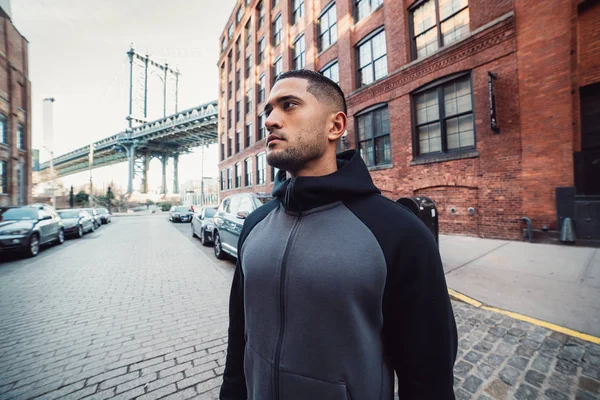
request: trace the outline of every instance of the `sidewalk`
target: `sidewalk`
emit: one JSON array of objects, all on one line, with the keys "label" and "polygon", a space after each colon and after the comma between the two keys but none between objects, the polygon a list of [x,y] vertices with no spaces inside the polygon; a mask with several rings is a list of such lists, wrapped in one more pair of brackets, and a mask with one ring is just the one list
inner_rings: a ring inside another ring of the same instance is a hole
[{"label": "sidewalk", "polygon": [[440,250],[444,264],[448,288],[456,291],[490,306],[514,312],[595,336],[600,337],[600,250],[593,248],[562,246],[456,236],[440,235]]}]

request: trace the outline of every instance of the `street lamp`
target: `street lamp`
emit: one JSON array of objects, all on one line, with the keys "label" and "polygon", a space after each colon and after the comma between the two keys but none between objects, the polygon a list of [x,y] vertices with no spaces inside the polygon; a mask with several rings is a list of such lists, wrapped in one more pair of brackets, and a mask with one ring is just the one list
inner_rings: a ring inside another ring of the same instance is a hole
[{"label": "street lamp", "polygon": [[50,163],[49,161],[51,180],[52,206],[56,208],[55,185],[54,160],[53,159],[53,104],[55,100],[54,98],[50,97],[43,99],[43,119],[44,139],[44,143],[43,147],[49,152],[50,156]]}]

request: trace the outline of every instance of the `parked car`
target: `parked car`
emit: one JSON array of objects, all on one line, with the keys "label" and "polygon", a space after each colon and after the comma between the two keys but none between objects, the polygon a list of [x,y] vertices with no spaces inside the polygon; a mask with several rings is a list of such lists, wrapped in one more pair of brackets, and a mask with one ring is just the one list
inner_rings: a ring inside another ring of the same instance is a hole
[{"label": "parked car", "polygon": [[87,211],[93,218],[95,224],[95,228],[98,229],[102,224],[101,218],[96,209],[92,208],[85,208],[81,210]]},{"label": "parked car", "polygon": [[102,224],[107,224],[111,222],[111,215],[107,208],[97,208],[95,209],[99,216]]},{"label": "parked car", "polygon": [[64,209],[56,211],[63,221],[65,233],[68,236],[73,236],[81,238],[86,233],[95,231],[95,225],[93,217],[86,211],[79,209]]},{"label": "parked car", "polygon": [[27,256],[34,257],[38,255],[41,245],[53,243],[63,244],[65,235],[63,222],[52,206],[41,204],[34,204],[34,205],[15,207],[6,207],[0,208],[0,252],[16,251],[25,253]]},{"label": "parked car", "polygon": [[180,222],[191,222],[193,215],[193,211],[187,206],[173,206],[169,213],[169,220],[173,222],[179,221]]},{"label": "parked car", "polygon": [[237,258],[237,247],[244,221],[249,214],[273,198],[269,195],[263,194],[242,193],[233,195],[226,198],[222,201],[214,217],[213,243],[215,256],[219,259],[226,259],[228,254]]},{"label": "parked car", "polygon": [[214,226],[213,220],[213,216],[216,214],[217,208],[216,206],[203,206],[201,207],[196,207],[199,211],[194,216],[191,223],[192,235],[195,237],[199,237],[200,241],[203,245],[207,246],[212,243],[212,237]]}]

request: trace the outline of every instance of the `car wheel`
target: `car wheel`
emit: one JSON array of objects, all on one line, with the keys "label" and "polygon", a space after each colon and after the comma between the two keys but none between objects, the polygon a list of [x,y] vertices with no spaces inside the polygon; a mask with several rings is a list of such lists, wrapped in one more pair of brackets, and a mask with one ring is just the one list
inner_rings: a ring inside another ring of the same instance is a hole
[{"label": "car wheel", "polygon": [[92,225],[91,232],[95,232],[96,228],[96,227],[94,223],[92,223]]},{"label": "car wheel", "polygon": [[39,238],[38,234],[34,233],[31,237],[29,243],[29,245],[27,249],[27,255],[30,257],[35,257],[38,255],[40,247]]},{"label": "car wheel", "polygon": [[207,235],[207,232],[203,230],[202,232],[201,239],[201,243],[205,246],[209,246],[210,244],[210,242]]},{"label": "car wheel", "polygon": [[221,243],[219,234],[216,231],[214,234],[214,253],[216,258],[222,260],[226,259],[227,257],[226,253],[223,251]]},{"label": "car wheel", "polygon": [[60,230],[57,237],[56,243],[60,245],[62,245],[64,243],[65,239],[64,233],[64,229],[60,229]]},{"label": "car wheel", "polygon": [[82,224],[81,226],[80,224],[78,228],[78,232],[77,234],[79,238],[83,237],[84,233]]}]

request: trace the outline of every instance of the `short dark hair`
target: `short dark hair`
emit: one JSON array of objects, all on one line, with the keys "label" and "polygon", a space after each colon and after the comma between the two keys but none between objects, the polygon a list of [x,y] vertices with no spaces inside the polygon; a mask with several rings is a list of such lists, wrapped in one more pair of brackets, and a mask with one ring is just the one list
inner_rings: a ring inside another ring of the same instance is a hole
[{"label": "short dark hair", "polygon": [[328,101],[337,107],[347,115],[347,108],[344,94],[339,85],[334,82],[330,79],[319,73],[311,70],[300,69],[285,72],[278,75],[275,82],[289,78],[295,78],[304,79],[308,81],[307,91],[314,95],[319,101]]}]

